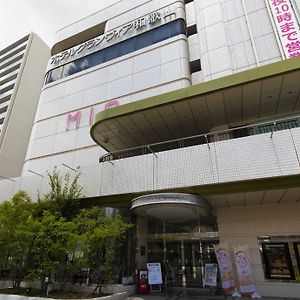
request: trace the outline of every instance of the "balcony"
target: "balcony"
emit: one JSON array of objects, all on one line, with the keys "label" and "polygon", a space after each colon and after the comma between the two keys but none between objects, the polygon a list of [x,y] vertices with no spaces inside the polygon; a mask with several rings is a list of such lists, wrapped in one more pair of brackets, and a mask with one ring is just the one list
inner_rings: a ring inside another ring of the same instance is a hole
[{"label": "balcony", "polygon": [[[171,191],[193,193],[209,198],[214,195],[221,195],[230,194],[242,191],[246,193],[257,191],[280,189],[291,189],[298,188],[300,172],[299,162],[300,140],[300,127],[288,129],[277,130],[235,138],[221,140],[209,141],[214,134],[207,136],[207,143],[155,153],[155,152],[127,158],[116,159],[112,161],[103,161],[102,163],[80,168],[80,183],[84,188],[83,193],[86,198],[94,199],[101,198],[111,201],[122,198],[130,200],[137,195],[160,191]],[[2,180],[0,186],[1,195],[6,195],[3,190],[5,185],[11,186],[5,189],[10,192],[25,189],[33,197],[37,197],[37,188],[42,193],[47,190],[47,176],[43,173],[44,177],[36,176],[29,176],[18,179],[13,182]],[[223,132],[221,136],[233,136],[233,131]],[[220,137],[220,133],[216,133],[217,137]]]}]

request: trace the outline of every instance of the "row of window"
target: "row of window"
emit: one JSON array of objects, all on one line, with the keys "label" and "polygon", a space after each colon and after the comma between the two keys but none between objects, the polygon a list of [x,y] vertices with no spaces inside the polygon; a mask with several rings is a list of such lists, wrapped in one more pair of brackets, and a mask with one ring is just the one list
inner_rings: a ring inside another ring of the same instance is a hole
[{"label": "row of window", "polygon": [[186,29],[185,20],[179,19],[169,23],[141,34],[129,39],[109,47],[103,49],[84,57],[83,57],[47,72],[45,80],[45,84],[47,84],[87,69],[122,56],[141,49],[151,45],[162,41],[180,34],[186,34]]}]

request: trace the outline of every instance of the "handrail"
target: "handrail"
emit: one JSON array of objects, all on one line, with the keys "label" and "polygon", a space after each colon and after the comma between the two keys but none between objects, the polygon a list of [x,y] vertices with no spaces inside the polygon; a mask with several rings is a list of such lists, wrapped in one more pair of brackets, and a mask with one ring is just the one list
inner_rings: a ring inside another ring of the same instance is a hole
[{"label": "handrail", "polygon": [[[210,148],[209,144],[213,142],[238,138],[253,135],[265,133],[271,133],[270,137],[272,138],[275,131],[277,131],[299,127],[300,127],[300,116],[295,116],[293,117],[285,118],[259,123],[237,127],[220,131],[210,132],[192,136],[169,140],[157,143],[148,144],[140,146],[110,152],[103,155],[99,158],[99,163],[118,159],[153,153],[152,151],[159,152],[201,144],[207,144],[209,149]],[[165,146],[175,144],[171,149]],[[156,147],[162,150],[155,150]],[[175,147],[176,144],[179,145]]]}]

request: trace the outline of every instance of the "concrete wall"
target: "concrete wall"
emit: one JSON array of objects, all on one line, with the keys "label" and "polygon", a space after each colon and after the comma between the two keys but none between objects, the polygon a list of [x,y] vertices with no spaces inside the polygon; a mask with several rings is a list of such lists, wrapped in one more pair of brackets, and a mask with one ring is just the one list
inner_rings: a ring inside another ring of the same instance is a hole
[{"label": "concrete wall", "polygon": [[218,208],[217,213],[220,242],[229,242],[230,246],[239,245],[248,245],[250,250],[251,262],[256,286],[259,293],[264,296],[283,297],[299,297],[300,293],[300,283],[282,282],[275,280],[265,280],[263,271],[262,264],[257,237],[262,235],[279,236],[296,235],[300,236],[300,203],[296,203],[290,204],[286,203],[284,204],[251,206],[243,207]]}]

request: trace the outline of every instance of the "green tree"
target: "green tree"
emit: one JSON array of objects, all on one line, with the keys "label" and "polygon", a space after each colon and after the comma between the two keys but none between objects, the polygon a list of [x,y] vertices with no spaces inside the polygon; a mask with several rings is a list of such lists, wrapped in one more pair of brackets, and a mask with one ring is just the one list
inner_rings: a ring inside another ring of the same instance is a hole
[{"label": "green tree", "polygon": [[84,249],[89,262],[90,271],[90,275],[95,282],[96,282],[100,292],[102,284],[112,282],[112,267],[114,264],[113,260],[114,258],[116,249],[121,245],[124,240],[127,232],[134,225],[124,222],[120,214],[117,213],[113,218],[106,215],[104,210],[98,207],[94,207],[94,208],[82,210],[76,219],[77,226],[81,236],[82,245],[84,245]]},{"label": "green tree", "polygon": [[36,217],[42,217],[45,211],[49,211],[51,213],[56,215],[58,213],[63,217],[70,220],[76,216],[79,212],[80,208],[79,201],[82,196],[82,187],[78,183],[80,175],[78,172],[75,176],[72,181],[70,175],[67,173],[62,177],[56,167],[52,172],[53,173],[48,173],[49,183],[50,187],[50,191],[38,200],[38,205],[35,214]]},{"label": "green tree", "polygon": [[43,282],[46,277],[50,278],[54,274],[55,279],[61,283],[62,290],[83,265],[84,262],[80,256],[76,256],[76,253],[80,245],[79,241],[80,239],[75,222],[67,220],[61,216],[52,214],[46,211],[41,218],[33,220],[31,228],[34,232],[34,236],[31,249],[31,259],[29,272],[33,278],[42,280]]},{"label": "green tree", "polygon": [[11,201],[6,201],[0,205],[0,261],[2,270],[10,270],[10,275],[14,281],[14,285],[18,285],[23,277],[26,267],[28,259],[30,245],[34,234],[30,231],[28,226],[34,206],[29,196],[23,191],[18,191],[13,197]]}]

